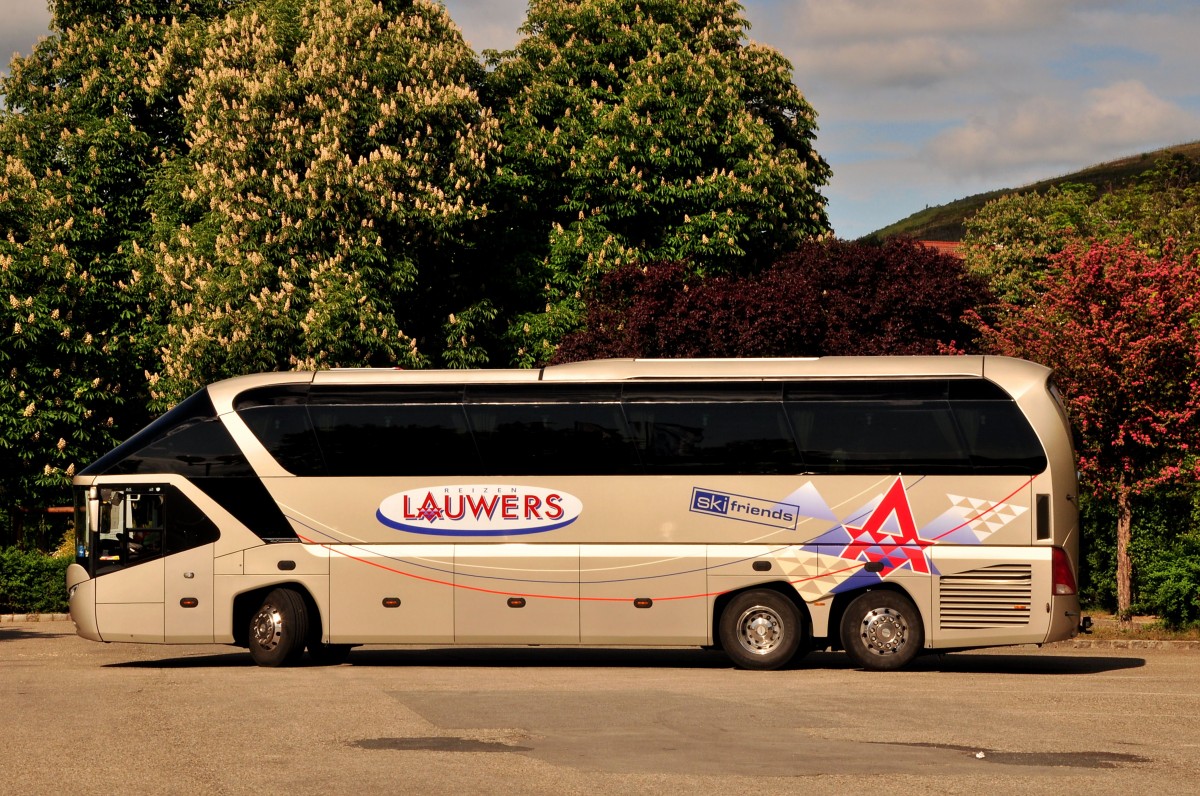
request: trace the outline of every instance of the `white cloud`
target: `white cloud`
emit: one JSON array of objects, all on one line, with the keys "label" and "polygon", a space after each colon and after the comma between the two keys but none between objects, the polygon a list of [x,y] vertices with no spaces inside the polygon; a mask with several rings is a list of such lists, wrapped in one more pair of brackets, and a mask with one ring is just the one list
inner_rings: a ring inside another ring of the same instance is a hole
[{"label": "white cloud", "polygon": [[0,25],[0,75],[7,75],[10,61],[15,54],[29,55],[38,39],[49,35],[48,28],[50,20],[50,13],[44,0],[4,0],[3,21]]},{"label": "white cloud", "polygon": [[1102,5],[1088,0],[804,0],[793,5],[787,15],[794,30],[812,41],[844,41],[901,39],[916,36],[996,35],[1041,29],[1057,23],[1074,7]]},{"label": "white cloud", "polygon": [[969,49],[935,37],[911,37],[888,42],[862,41],[831,47],[820,46],[801,49],[792,60],[796,74],[806,76],[818,75],[829,82],[850,87],[870,86],[888,88],[926,88],[975,66],[978,60],[975,54]]},{"label": "white cloud", "polygon": [[1107,145],[1124,145],[1137,144],[1152,138],[1177,140],[1190,139],[1200,134],[1200,118],[1155,95],[1138,80],[1126,80],[1088,91],[1090,103],[1083,118],[1082,126],[1088,138]]},{"label": "white cloud", "polygon": [[1041,96],[1028,97],[1013,105],[1005,104],[974,116],[964,124],[935,136],[924,148],[924,158],[942,170],[973,175],[996,175],[1038,167],[1047,170],[1047,177],[1059,168],[1087,165],[1136,151],[1193,140],[1200,135],[1200,117],[1154,94],[1139,80],[1126,80],[1089,90],[1078,100]]}]

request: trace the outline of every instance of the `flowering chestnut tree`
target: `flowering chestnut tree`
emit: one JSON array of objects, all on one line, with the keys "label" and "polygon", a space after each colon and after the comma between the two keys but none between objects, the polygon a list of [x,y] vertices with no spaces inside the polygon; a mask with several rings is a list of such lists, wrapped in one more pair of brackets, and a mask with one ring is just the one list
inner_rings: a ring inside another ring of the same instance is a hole
[{"label": "flowering chestnut tree", "polygon": [[156,280],[154,298],[166,317],[161,366],[152,376],[154,397],[167,404],[214,378],[258,370],[371,365],[423,366],[428,360],[414,325],[459,347],[469,345],[469,323],[488,316],[488,307],[454,316],[449,329],[427,329],[437,291],[418,292],[418,277],[431,284],[466,225],[486,213],[478,192],[498,145],[495,120],[482,108],[472,84],[483,71],[443,6],[428,0],[376,4],[370,0],[279,0],[247,4],[213,25],[194,47],[185,41],[168,47],[147,82],[168,85],[177,61],[198,50],[201,60],[182,99],[190,153],[158,183],[156,235],[144,257]]},{"label": "flowering chestnut tree", "polygon": [[144,371],[153,350],[145,344],[146,313],[136,290],[137,276],[129,258],[131,241],[147,227],[148,176],[177,152],[182,133],[175,97],[151,98],[140,83],[159,49],[173,30],[225,13],[226,0],[54,0],[50,36],[37,44],[29,56],[15,58],[0,87],[0,340],[0,505],[32,508],[65,501],[63,487],[75,471],[131,433],[146,420]]},{"label": "flowering chestnut tree", "polygon": [[979,324],[985,350],[1030,359],[1053,368],[1073,420],[1081,432],[1080,468],[1090,489],[1116,503],[1118,614],[1127,618],[1132,607],[1131,522],[1133,500],[1153,487],[1197,473],[1196,447],[1200,440],[1200,274],[1195,253],[1180,256],[1168,245],[1160,256],[1147,255],[1132,243],[1096,243],[1090,248],[1071,248],[1052,259],[1052,269],[1028,300],[1003,304],[997,321]]}]

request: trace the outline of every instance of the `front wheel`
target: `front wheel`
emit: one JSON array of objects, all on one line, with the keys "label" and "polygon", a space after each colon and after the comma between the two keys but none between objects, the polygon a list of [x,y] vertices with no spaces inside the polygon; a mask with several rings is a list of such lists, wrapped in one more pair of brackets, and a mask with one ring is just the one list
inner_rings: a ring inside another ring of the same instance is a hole
[{"label": "front wheel", "polygon": [[887,671],[899,669],[910,663],[923,647],[923,628],[919,614],[912,602],[902,595],[886,590],[874,590],[861,595],[851,602],[842,617],[840,629],[843,646],[850,660],[861,668],[874,671]]},{"label": "front wheel", "polygon": [[723,650],[737,666],[748,669],[768,670],[778,668],[786,664],[796,655],[802,641],[803,620],[795,604],[781,593],[768,590],[757,590],[736,595],[725,607],[720,618],[719,635]]},{"label": "front wheel", "polygon": [[289,666],[295,664],[303,654],[308,634],[308,614],[303,598],[293,589],[279,588],[270,592],[250,621],[248,643],[250,653],[257,665],[270,667]]}]

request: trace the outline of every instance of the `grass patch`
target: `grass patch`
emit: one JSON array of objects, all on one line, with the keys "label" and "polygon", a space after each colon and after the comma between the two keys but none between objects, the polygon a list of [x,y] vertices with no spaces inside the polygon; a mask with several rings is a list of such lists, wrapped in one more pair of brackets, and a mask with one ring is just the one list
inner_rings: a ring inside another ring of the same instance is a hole
[{"label": "grass patch", "polygon": [[1169,627],[1157,617],[1149,616],[1133,617],[1129,623],[1120,623],[1115,615],[1102,612],[1089,612],[1085,610],[1084,615],[1090,615],[1094,622],[1092,633],[1084,638],[1103,640],[1155,640],[1178,641],[1200,641],[1200,625],[1194,624],[1178,628]]}]

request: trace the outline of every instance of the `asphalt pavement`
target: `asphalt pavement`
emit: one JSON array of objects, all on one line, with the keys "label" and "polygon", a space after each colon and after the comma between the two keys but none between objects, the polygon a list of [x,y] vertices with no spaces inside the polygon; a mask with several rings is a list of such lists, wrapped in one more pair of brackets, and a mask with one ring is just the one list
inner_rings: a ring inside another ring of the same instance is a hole
[{"label": "asphalt pavement", "polygon": [[0,792],[18,794],[286,794],[452,792],[470,794],[927,793],[1155,794],[1193,792],[1200,777],[1200,656],[1184,646],[1135,648],[1019,647],[921,657],[901,673],[856,671],[841,653],[813,653],[781,672],[734,670],[722,654],[695,649],[508,647],[362,647],[339,667],[256,668],[244,650],[216,645],[99,644],[77,638],[69,621],[51,621],[0,623]]}]

